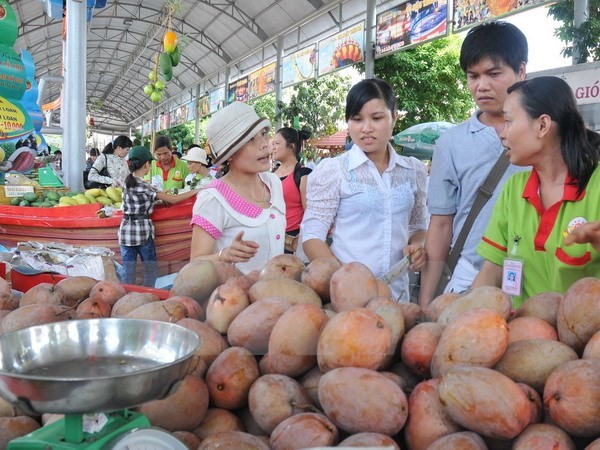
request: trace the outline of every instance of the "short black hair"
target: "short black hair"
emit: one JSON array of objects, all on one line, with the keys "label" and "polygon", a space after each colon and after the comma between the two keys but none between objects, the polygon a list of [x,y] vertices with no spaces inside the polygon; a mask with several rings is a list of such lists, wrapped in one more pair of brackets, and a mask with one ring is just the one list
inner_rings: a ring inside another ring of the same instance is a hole
[{"label": "short black hair", "polygon": [[166,147],[170,150],[172,150],[172,141],[170,137],[165,135],[162,135],[157,137],[154,150],[156,150],[162,147]]},{"label": "short black hair", "polygon": [[515,73],[518,73],[522,63],[528,63],[528,46],[527,39],[521,30],[514,25],[503,21],[491,21],[478,25],[470,30],[462,43],[460,55],[460,65],[465,74],[469,68],[478,63],[485,58],[491,58],[495,63],[502,62],[508,65],[513,69]]},{"label": "short black hair", "polygon": [[392,86],[384,80],[377,78],[371,78],[362,80],[353,86],[349,91],[346,99],[345,118],[347,122],[354,115],[359,114],[365,104],[371,100],[376,99],[382,99],[390,111],[395,115],[396,109],[396,98],[394,90]]}]

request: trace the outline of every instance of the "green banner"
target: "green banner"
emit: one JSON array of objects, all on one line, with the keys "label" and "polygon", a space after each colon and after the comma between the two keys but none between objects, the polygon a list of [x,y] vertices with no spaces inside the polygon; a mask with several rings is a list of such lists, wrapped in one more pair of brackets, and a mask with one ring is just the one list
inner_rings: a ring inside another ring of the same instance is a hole
[{"label": "green banner", "polygon": [[11,48],[5,45],[0,45],[0,97],[16,99],[20,99],[23,95],[26,89],[27,84],[25,68],[19,55]]},{"label": "green banner", "polygon": [[16,41],[18,36],[18,25],[15,13],[6,0],[0,0],[0,45],[5,45],[9,47],[12,47]]}]

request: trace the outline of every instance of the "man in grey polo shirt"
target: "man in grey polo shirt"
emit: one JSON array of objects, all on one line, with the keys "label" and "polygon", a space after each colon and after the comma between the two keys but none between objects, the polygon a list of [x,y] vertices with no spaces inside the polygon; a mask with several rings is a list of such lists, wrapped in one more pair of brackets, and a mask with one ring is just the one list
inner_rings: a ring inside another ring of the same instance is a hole
[{"label": "man in grey polo shirt", "polygon": [[[518,81],[525,79],[528,48],[526,37],[517,27],[506,22],[494,21],[476,26],[469,31],[461,47],[460,64],[465,73],[469,90],[478,109],[468,120],[446,132],[437,142],[432,162],[427,203],[431,217],[425,245],[428,262],[422,273],[418,304],[425,310],[433,298],[451,246],[456,240],[473,204],[478,188],[482,185],[504,149],[499,137],[504,125],[503,106],[508,87]],[[462,292],[468,289],[481,267],[482,259],[476,252],[476,247],[482,237],[492,212],[493,206],[505,180],[517,170],[526,170],[511,165],[496,188],[494,194],[479,214],[466,241],[456,268],[445,292]]]}]

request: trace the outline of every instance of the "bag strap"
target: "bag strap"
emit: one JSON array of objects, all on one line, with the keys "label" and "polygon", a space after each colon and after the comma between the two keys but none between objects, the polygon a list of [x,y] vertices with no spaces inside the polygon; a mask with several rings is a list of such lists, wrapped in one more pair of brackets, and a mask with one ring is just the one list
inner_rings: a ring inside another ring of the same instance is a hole
[{"label": "bag strap", "polygon": [[509,165],[509,159],[504,150],[501,154],[485,180],[478,190],[474,202],[455,243],[451,250],[447,261],[447,265],[451,273],[454,271],[467,238],[475,220],[486,203],[493,195],[494,191]]},{"label": "bag strap", "polygon": [[296,185],[298,189],[300,189],[301,179],[300,168],[302,168],[302,165],[298,162],[297,162],[294,169],[293,174],[294,180]]}]

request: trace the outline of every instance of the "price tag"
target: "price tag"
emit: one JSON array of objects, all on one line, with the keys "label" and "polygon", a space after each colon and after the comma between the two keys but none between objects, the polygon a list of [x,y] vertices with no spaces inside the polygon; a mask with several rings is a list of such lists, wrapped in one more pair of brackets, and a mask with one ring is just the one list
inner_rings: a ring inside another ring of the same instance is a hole
[{"label": "price tag", "polygon": [[32,186],[9,185],[4,185],[5,196],[9,198],[16,197],[22,197],[25,193],[34,193],[34,187]]}]

